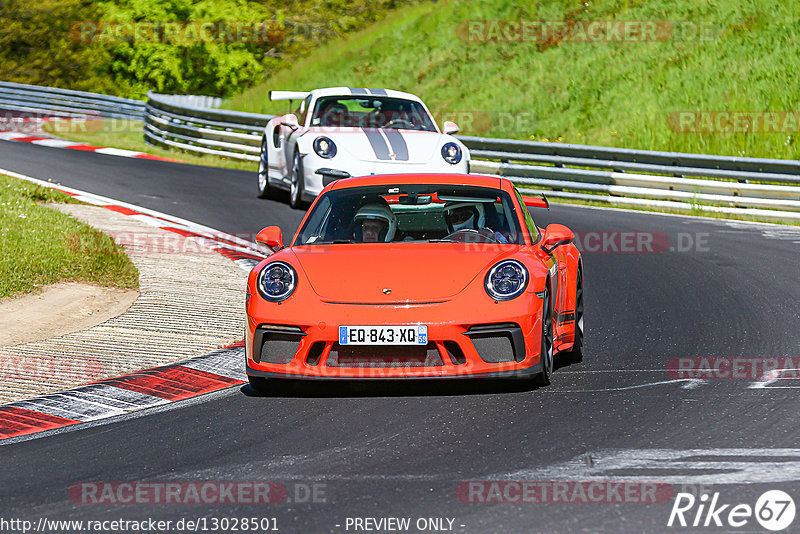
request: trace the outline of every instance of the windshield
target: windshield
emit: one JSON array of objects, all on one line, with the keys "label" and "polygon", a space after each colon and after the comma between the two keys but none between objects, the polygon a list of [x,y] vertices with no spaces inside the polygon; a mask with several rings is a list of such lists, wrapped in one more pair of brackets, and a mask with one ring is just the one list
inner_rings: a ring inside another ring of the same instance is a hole
[{"label": "windshield", "polygon": [[425,109],[419,102],[398,98],[366,96],[330,96],[317,99],[310,126],[378,128],[387,128],[432,131],[437,131],[433,121]]},{"label": "windshield", "polygon": [[310,245],[344,243],[402,243],[435,242],[502,243],[524,244],[518,215],[508,194],[500,190],[480,187],[431,185],[408,185],[349,188],[329,191],[318,200],[293,245]]}]

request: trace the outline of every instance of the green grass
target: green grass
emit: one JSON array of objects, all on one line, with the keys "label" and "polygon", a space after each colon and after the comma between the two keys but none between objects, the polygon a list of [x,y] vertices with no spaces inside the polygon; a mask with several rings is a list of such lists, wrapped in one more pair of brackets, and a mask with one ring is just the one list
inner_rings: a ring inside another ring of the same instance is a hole
[{"label": "green grass", "polygon": [[138,288],[138,272],[122,248],[115,243],[110,237],[67,215],[40,205],[41,202],[75,202],[68,195],[4,175],[0,175],[0,275],[0,298],[32,292],[39,287],[61,281],[80,281],[105,286],[128,288]]},{"label": "green grass", "polygon": [[144,123],[137,121],[118,119],[107,119],[102,121],[91,121],[85,126],[80,123],[51,122],[45,123],[44,130],[60,138],[96,146],[116,148],[144,152],[158,156],[177,159],[183,162],[192,164],[252,171],[257,170],[257,163],[244,161],[212,155],[195,154],[176,149],[167,149],[145,143],[142,132]]},{"label": "green grass", "polygon": [[[228,108],[254,112],[285,113],[286,103],[267,102],[268,89],[304,90],[329,86],[388,87],[409,91],[421,96],[435,114],[454,113],[464,134],[646,149],[754,157],[799,159],[800,149],[792,127],[781,133],[679,133],[670,128],[670,114],[682,111],[799,111],[800,101],[800,3],[753,0],[698,2],[691,0],[595,0],[587,3],[564,0],[522,3],[510,0],[468,0],[431,2],[397,12],[349,38],[332,43],[225,103]],[[580,43],[576,42],[476,42],[463,39],[466,20],[529,20],[664,21],[702,23],[707,29],[703,39],[685,33],[659,42]]]},{"label": "green grass", "polygon": [[[719,219],[778,224],[790,226],[796,226],[800,225],[800,221],[789,219],[777,219],[747,214],[722,213],[707,211],[700,209],[697,204],[691,205],[685,209],[657,207],[650,205],[639,206],[627,205],[617,205],[602,201],[594,201],[579,199],[572,199],[548,197],[549,204],[557,204],[578,205],[594,207],[612,208],[625,210],[651,212]],[[548,191],[542,191],[546,196]]]}]

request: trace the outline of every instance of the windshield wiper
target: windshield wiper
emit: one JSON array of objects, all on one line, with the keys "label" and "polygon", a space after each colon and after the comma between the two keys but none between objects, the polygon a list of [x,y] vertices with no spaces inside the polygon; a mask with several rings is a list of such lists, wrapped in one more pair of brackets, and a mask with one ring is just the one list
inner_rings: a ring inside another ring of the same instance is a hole
[{"label": "windshield wiper", "polygon": [[311,243],[305,243],[308,244],[350,244],[355,243],[355,241],[348,239],[335,239],[337,240],[325,241],[319,241]]}]

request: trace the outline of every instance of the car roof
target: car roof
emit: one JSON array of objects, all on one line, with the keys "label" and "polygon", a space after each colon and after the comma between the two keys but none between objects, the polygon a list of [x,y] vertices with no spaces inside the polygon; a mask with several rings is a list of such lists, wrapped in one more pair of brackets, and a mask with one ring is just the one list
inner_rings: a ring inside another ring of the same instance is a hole
[{"label": "car roof", "polygon": [[336,190],[348,188],[387,185],[409,185],[414,184],[429,185],[459,185],[485,187],[495,189],[511,190],[511,182],[501,177],[470,174],[419,173],[421,174],[406,174],[374,175],[342,179],[336,181],[331,184],[330,190]]},{"label": "car roof", "polygon": [[327,88],[322,88],[311,90],[312,97],[331,96],[385,96],[410,100],[421,102],[420,98],[410,93],[388,89],[350,88],[352,87],[331,87]]}]

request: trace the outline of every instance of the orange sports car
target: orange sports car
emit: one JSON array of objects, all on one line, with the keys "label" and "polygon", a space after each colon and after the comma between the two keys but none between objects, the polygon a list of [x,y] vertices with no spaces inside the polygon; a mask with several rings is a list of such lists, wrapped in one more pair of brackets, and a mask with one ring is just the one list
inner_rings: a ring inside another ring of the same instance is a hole
[{"label": "orange sports car", "polygon": [[523,198],[510,181],[498,177],[452,174],[411,174],[360,177],[336,181],[325,187],[306,214],[290,245],[284,248],[280,228],[272,226],[259,231],[257,241],[277,251],[251,270],[247,284],[246,369],[253,389],[263,390],[269,378],[321,379],[531,377],[539,385],[549,385],[555,353],[567,352],[580,358],[583,334],[582,257],[573,242],[573,232],[563,225],[551,224],[545,230],[537,227],[527,207],[547,207],[546,198]]}]

